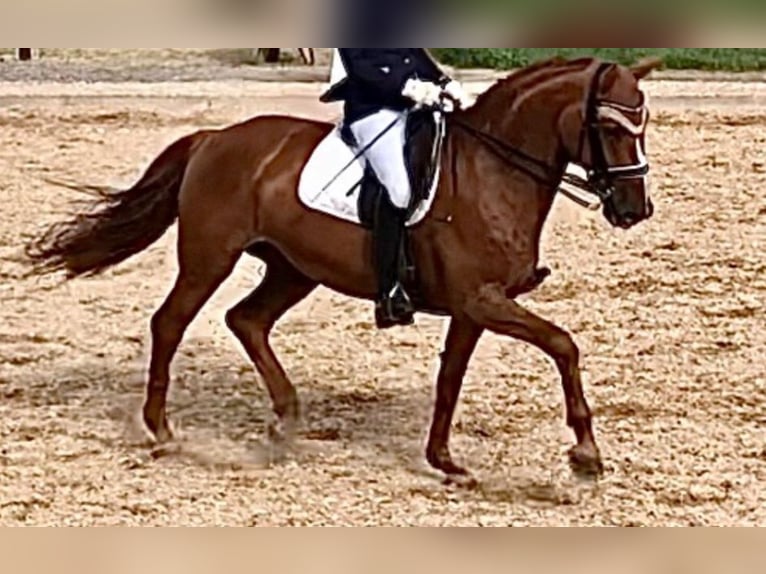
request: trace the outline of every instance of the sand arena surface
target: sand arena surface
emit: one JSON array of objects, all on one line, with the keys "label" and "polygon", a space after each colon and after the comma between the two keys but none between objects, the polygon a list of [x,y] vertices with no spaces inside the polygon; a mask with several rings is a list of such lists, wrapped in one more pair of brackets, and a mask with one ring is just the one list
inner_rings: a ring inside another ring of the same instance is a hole
[{"label": "sand arena surface", "polygon": [[628,234],[611,229],[602,218],[559,200],[544,237],[544,258],[555,274],[540,291],[524,299],[529,308],[571,330],[582,349],[585,384],[608,474],[596,485],[576,481],[564,458],[572,439],[564,423],[560,382],[552,364],[532,347],[486,334],[469,369],[454,429],[453,454],[475,472],[482,485],[473,491],[443,486],[423,461],[423,445],[431,414],[434,374],[443,321],[422,316],[414,328],[382,334],[372,328],[370,305],[319,290],[278,324],[272,342],[298,388],[305,412],[298,450],[283,464],[261,470],[259,445],[271,412],[268,395],[223,322],[223,313],[260,281],[260,263],[245,259],[191,327],[175,361],[170,412],[186,443],[181,455],[153,460],[135,417],[142,401],[150,316],[162,301],[175,274],[175,228],[151,249],[101,277],[52,288],[51,282],[22,279],[21,245],[44,225],[63,216],[71,193],[46,183],[46,178],[115,185],[130,183],[169,142],[197,128],[220,126],[268,111],[332,118],[338,111],[315,102],[321,85],[222,81],[99,84],[0,82],[0,525],[320,525],[402,524],[421,525],[766,525],[766,383],[761,355],[766,344],[762,313],[766,299],[766,83],[672,81],[647,83],[654,113],[649,142],[658,215]]}]

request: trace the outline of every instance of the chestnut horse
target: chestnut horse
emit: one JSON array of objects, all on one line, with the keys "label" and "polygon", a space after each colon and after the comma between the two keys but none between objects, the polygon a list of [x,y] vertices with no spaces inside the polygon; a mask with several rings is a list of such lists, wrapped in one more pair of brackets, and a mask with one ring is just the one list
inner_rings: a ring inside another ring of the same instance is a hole
[{"label": "chestnut horse", "polygon": [[[449,115],[441,159],[443,173],[430,214],[409,233],[423,301],[420,311],[451,317],[437,382],[435,409],[427,447],[427,459],[433,467],[456,479],[468,473],[454,462],[449,449],[450,426],[468,363],[485,329],[533,344],[553,359],[561,374],[568,422],[577,440],[568,457],[575,472],[599,474],[603,467],[581,381],[578,348],[568,332],[523,308],[515,299],[537,287],[547,274],[538,269],[540,235],[569,162],[582,166],[589,176],[580,183],[601,198],[606,219],[615,227],[627,229],[652,216],[653,207],[646,188],[644,142],[648,112],[639,84],[660,62],[647,61],[628,67],[593,59],[563,60],[553,59],[517,71],[479,97],[472,108]],[[53,227],[27,249],[38,274],[64,269],[68,278],[96,274],[150,247],[178,219],[178,276],[172,291],[151,320],[152,347],[144,414],[145,424],[160,444],[173,439],[166,412],[170,364],[188,325],[246,252],[266,263],[266,276],[251,294],[227,312],[226,321],[251,358],[269,390],[276,418],[270,432],[286,440],[295,429],[299,414],[297,392],[269,344],[269,331],[282,316],[320,285],[355,298],[372,299],[377,291],[368,229],[307,209],[298,199],[296,189],[302,169],[315,147],[334,128],[332,124],[282,116],[262,116],[224,129],[200,131],[177,140],[158,156],[133,188],[119,192],[102,190],[92,210]]]}]

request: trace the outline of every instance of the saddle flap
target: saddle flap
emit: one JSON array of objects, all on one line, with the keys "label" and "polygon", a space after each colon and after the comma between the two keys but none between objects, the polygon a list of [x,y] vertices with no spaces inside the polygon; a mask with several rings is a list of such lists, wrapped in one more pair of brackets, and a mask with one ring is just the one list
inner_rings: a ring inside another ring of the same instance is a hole
[{"label": "saddle flap", "polygon": [[[366,225],[368,219],[365,206],[369,204],[361,195],[368,190],[375,193],[376,185],[363,185],[367,164],[363,158],[356,158],[358,151],[353,136],[349,139],[342,125],[337,125],[314,149],[300,176],[298,191],[299,199],[307,208],[358,225]],[[435,148],[433,133],[444,135],[443,131],[433,130],[434,122],[424,122],[422,116],[419,121],[408,124],[408,133],[406,155],[413,183],[413,212],[407,224],[413,226],[422,221],[429,213],[435,197],[435,191],[438,185],[440,161],[430,161]],[[432,126],[431,130],[422,128],[428,123]]]}]

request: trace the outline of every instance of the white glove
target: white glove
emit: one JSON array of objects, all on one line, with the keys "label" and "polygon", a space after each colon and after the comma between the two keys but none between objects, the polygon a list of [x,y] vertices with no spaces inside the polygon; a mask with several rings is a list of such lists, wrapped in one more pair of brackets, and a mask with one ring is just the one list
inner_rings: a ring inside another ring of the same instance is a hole
[{"label": "white glove", "polygon": [[[456,104],[452,99],[446,97],[441,99],[440,106],[441,111],[445,113],[450,114],[455,112]],[[443,90],[441,94],[444,94]]]},{"label": "white glove", "polygon": [[442,91],[454,101],[455,101],[460,109],[465,109],[471,107],[475,102],[467,93],[458,81],[453,80],[448,83]]},{"label": "white glove", "polygon": [[408,80],[405,84],[402,95],[412,100],[418,104],[428,106],[435,106],[439,101],[442,91],[439,86],[433,83],[412,78]]}]

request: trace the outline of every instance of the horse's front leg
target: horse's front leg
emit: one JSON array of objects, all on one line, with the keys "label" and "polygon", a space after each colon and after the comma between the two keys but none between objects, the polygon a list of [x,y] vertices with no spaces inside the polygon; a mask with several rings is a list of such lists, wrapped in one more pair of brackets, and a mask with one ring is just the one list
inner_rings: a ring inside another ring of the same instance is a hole
[{"label": "horse's front leg", "polygon": [[444,350],[441,355],[441,364],[437,381],[435,410],[427,448],[427,459],[434,468],[443,472],[451,479],[469,476],[467,471],[454,463],[449,448],[449,438],[453,417],[468,364],[484,329],[468,319],[464,319],[452,319],[444,345]]},{"label": "horse's front leg", "polygon": [[601,474],[604,470],[601,458],[592,430],[592,415],[583,393],[579,363],[579,350],[569,333],[523,308],[516,302],[506,297],[506,288],[501,285],[490,285],[484,287],[467,302],[466,312],[477,324],[496,333],[509,336],[529,343],[539,348],[554,360],[561,374],[566,404],[567,422],[574,432],[578,443],[570,451],[570,461],[575,472],[589,476]]}]

